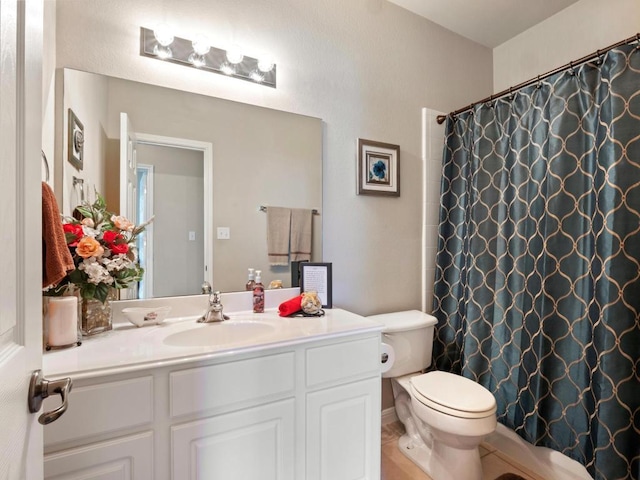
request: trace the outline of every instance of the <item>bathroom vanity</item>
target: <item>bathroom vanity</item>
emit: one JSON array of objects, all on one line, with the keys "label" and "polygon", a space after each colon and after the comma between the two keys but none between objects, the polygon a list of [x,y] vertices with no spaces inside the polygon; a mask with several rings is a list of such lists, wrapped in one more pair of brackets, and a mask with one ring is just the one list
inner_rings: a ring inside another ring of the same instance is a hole
[{"label": "bathroom vanity", "polygon": [[[197,324],[194,317],[168,319],[163,325],[138,328],[121,323],[113,331],[88,340],[80,347],[45,354],[43,370],[48,379],[70,376],[74,381],[67,411],[60,419],[44,428],[44,478],[184,480],[189,479],[258,479],[301,480],[380,479],[380,324],[340,309],[332,309],[322,318],[279,318],[274,310],[265,314],[229,313],[231,320],[220,324]],[[44,410],[56,408],[59,398],[46,400]]]}]

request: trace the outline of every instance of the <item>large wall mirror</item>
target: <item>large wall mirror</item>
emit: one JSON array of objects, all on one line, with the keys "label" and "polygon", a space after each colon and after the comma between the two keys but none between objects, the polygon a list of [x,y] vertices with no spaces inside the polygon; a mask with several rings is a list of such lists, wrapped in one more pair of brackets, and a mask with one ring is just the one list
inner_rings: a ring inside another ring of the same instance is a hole
[{"label": "large wall mirror", "polygon": [[[147,84],[68,69],[63,69],[63,98],[58,101],[60,123],[56,127],[62,159],[55,187],[64,214],[69,215],[82,198],[91,199],[94,188],[106,198],[108,210],[121,213],[125,202],[131,204],[128,216],[137,216],[138,224],[153,213],[155,217],[145,251],[152,262],[139,289],[139,298],[199,294],[204,280],[210,279],[214,289],[226,292],[244,290],[248,268],[262,269],[265,286],[273,280],[281,280],[284,287],[290,286],[290,266],[270,266],[267,254],[266,215],[259,207],[275,206],[318,210],[313,217],[312,261],[322,261],[322,121],[318,119]],[[83,127],[82,168],[68,158],[70,111]],[[122,145],[134,145],[130,186],[127,192],[121,173]]]}]

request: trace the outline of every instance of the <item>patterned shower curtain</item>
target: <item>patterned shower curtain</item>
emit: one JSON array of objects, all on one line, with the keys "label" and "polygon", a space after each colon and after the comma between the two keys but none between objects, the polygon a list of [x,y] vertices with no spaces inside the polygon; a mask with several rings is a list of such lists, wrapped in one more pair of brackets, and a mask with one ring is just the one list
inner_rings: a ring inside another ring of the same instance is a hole
[{"label": "patterned shower curtain", "polygon": [[640,479],[640,50],[632,45],[611,50],[596,61],[555,75],[490,104],[479,105],[447,122],[435,288],[434,311],[438,321],[433,357],[437,369],[463,374],[491,390],[498,403],[498,420],[531,443],[555,449],[584,464],[595,479]]}]

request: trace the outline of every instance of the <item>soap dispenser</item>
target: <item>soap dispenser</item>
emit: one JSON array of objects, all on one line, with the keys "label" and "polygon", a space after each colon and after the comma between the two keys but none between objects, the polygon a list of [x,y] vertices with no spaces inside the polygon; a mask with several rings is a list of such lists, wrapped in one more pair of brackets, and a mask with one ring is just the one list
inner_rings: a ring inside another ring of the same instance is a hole
[{"label": "soap dispenser", "polygon": [[264,287],[261,281],[261,270],[257,270],[256,273],[255,282],[253,286],[253,313],[264,313]]},{"label": "soap dispenser", "polygon": [[248,271],[248,280],[246,284],[246,291],[253,291],[253,289],[255,282],[254,268],[249,268]]}]

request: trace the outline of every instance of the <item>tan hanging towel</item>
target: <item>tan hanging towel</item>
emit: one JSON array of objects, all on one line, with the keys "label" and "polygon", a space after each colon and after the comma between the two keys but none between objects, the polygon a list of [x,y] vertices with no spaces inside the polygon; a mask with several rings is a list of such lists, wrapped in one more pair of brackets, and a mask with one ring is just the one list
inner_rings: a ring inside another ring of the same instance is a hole
[{"label": "tan hanging towel", "polygon": [[42,182],[42,240],[43,282],[42,287],[45,288],[57,284],[71,271],[75,269],[74,262],[66,242],[64,231],[62,225],[59,208],[53,192],[47,183]]},{"label": "tan hanging towel", "polygon": [[274,207],[269,206],[267,209],[267,239],[268,259],[270,264],[275,266],[282,265],[288,265],[289,261],[289,248],[291,221],[292,212],[290,208]]},{"label": "tan hanging towel", "polygon": [[313,211],[310,209],[291,209],[291,241],[290,245],[291,257],[291,261],[310,261],[312,250],[312,223]]}]

